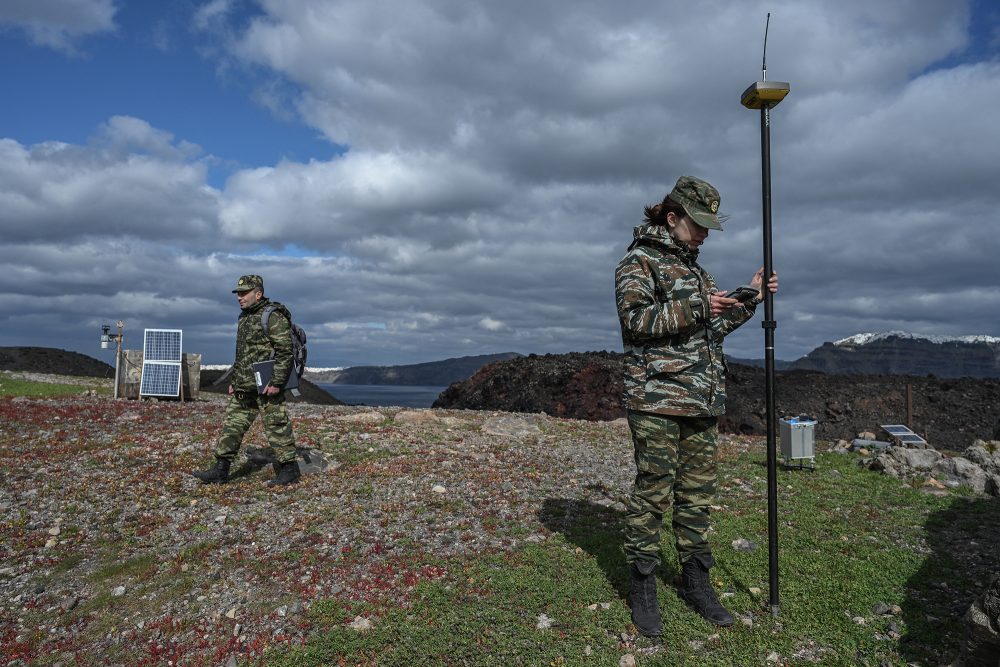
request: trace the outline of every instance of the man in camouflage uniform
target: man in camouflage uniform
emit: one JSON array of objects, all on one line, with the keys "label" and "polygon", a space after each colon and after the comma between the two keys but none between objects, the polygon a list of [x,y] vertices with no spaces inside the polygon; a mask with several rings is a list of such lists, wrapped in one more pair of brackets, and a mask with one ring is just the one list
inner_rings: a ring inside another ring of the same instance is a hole
[{"label": "man in camouflage uniform", "polygon": [[[634,230],[634,240],[616,269],[616,298],[624,348],[624,399],[633,442],[637,473],[626,511],[625,552],[632,579],[628,600],[635,626],[646,636],[658,636],[663,629],[657,601],[655,568],[660,564],[660,532],[664,515],[672,508],[672,530],[682,569],[681,597],[700,615],[719,626],[729,626],[734,618],[719,601],[707,574],[714,562],[707,536],[716,483],[716,449],[718,416],[725,413],[725,365],[722,349],[723,338],[751,318],[762,297],[760,269],[750,284],[759,290],[757,296],[744,304],[719,292],[713,278],[697,262],[700,247],[711,230],[721,230],[718,191],[705,181],[684,175],[661,203],[645,209],[645,223]],[[772,292],[778,290],[776,276],[767,285]]]},{"label": "man in camouflage uniform", "polygon": [[[216,448],[216,462],[215,467],[191,473],[204,483],[228,483],[231,464],[237,455],[243,439],[259,413],[262,417],[267,439],[279,466],[277,476],[268,482],[269,486],[288,485],[300,480],[300,472],[296,459],[295,441],[282,390],[292,369],[292,345],[290,312],[283,306],[264,297],[263,279],[257,275],[244,275],[239,280],[235,290],[241,310],[238,320],[236,355],[229,390],[230,397],[222,432]],[[274,362],[272,378],[262,393],[258,393],[252,364],[273,358]],[[270,305],[271,309],[266,335],[262,323],[262,313]]]}]

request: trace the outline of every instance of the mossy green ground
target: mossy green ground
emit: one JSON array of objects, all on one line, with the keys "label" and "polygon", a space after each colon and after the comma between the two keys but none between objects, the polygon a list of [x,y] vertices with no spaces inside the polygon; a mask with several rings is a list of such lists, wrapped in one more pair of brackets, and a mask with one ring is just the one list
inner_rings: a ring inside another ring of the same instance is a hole
[{"label": "mossy green ground", "polygon": [[30,397],[48,398],[77,395],[93,390],[102,395],[111,395],[111,389],[105,382],[95,381],[92,386],[43,382],[28,380],[2,375],[0,379],[0,397],[15,397],[19,396]]},{"label": "mossy green ground", "polygon": [[[868,665],[938,664],[955,656],[962,636],[961,613],[984,583],[984,570],[968,567],[968,540],[982,554],[996,554],[1000,543],[995,518],[1000,505],[995,499],[974,498],[959,493],[937,498],[919,487],[863,470],[855,457],[833,454],[820,455],[817,470],[779,470],[780,605],[777,619],[769,613],[765,470],[761,455],[744,454],[722,463],[721,480],[743,480],[720,491],[713,536],[718,564],[711,575],[718,590],[732,593],[723,601],[743,619],[727,630],[713,627],[688,610],[676,595],[673,580],[678,573],[672,546],[664,546],[659,590],[665,630],[661,642],[636,637],[623,598],[628,576],[621,554],[621,513],[596,504],[569,499],[547,499],[538,518],[553,531],[551,539],[501,554],[489,554],[449,564],[450,577],[419,585],[405,608],[375,608],[334,599],[314,604],[311,614],[329,629],[298,650],[270,656],[269,664],[280,666],[343,664],[414,665],[460,664],[615,665],[625,653],[632,653],[640,665],[763,665],[776,653],[779,664]],[[741,536],[761,546],[751,554],[736,552],[730,544]],[[902,609],[895,615],[874,615],[873,606],[880,602]],[[372,620],[372,629],[362,633],[348,625],[358,616]],[[548,629],[538,629],[541,614],[553,621]]]}]

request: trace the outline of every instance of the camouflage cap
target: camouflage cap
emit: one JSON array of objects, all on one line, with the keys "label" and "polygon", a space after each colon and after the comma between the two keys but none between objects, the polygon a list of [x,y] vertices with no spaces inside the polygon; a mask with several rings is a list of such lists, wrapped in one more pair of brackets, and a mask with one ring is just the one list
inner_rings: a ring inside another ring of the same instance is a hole
[{"label": "camouflage cap", "polygon": [[249,274],[240,277],[233,293],[247,292],[259,289],[262,290],[264,285],[262,276]]},{"label": "camouflage cap", "polygon": [[720,195],[717,189],[705,181],[692,176],[681,176],[678,180],[668,197],[681,206],[692,220],[702,227],[710,229],[721,230],[722,226],[718,214],[720,202]]}]

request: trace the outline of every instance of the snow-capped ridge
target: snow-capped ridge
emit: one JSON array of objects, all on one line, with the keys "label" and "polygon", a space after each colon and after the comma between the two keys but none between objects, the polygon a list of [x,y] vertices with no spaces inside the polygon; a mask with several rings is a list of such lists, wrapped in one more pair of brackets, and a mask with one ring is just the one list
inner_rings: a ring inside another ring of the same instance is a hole
[{"label": "snow-capped ridge", "polygon": [[1000,344],[1000,338],[986,335],[950,336],[916,334],[900,331],[888,331],[872,333],[861,333],[835,341],[833,344],[837,346],[862,346],[874,342],[894,337],[903,339],[924,340],[937,344],[952,343],[984,343],[996,345]]}]

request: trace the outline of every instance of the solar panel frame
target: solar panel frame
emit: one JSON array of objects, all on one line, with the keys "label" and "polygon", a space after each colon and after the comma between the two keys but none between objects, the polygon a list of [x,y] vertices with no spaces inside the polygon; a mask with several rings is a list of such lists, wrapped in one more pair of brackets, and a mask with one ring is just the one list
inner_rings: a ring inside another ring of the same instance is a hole
[{"label": "solar panel frame", "polygon": [[182,362],[182,330],[168,329],[146,329],[144,337],[144,361],[173,362],[178,363]]},{"label": "solar panel frame", "polygon": [[140,396],[176,397],[180,395],[181,365],[167,362],[157,362],[144,362],[142,372],[140,388]]},{"label": "solar panel frame", "polygon": [[910,444],[921,443],[926,444],[926,440],[922,437],[914,432],[908,427],[904,425],[894,424],[888,425],[880,425],[880,428],[887,433],[894,439],[900,443]]},{"label": "solar panel frame", "polygon": [[140,396],[179,397],[181,389],[181,373],[183,357],[182,348],[182,329],[146,329],[144,335],[144,348],[142,372],[140,382]]}]

